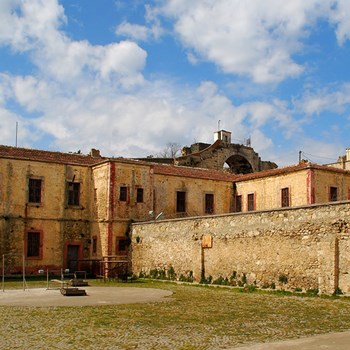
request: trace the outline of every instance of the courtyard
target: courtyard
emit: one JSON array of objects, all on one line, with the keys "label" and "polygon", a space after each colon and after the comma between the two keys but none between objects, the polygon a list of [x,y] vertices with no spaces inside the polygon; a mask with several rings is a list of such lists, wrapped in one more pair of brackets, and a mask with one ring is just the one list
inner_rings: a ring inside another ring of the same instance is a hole
[{"label": "courtyard", "polygon": [[23,349],[27,348],[40,349],[176,349],[229,349],[248,346],[258,349],[254,344],[301,338],[350,330],[350,299],[346,297],[320,297],[297,293],[254,291],[247,289],[181,284],[167,282],[140,280],[129,283],[100,282],[92,280],[89,287],[85,287],[88,296],[70,297],[62,296],[59,290],[45,290],[45,282],[28,282],[28,290],[22,291],[20,283],[6,283],[6,290],[0,294],[0,321],[1,349]]}]

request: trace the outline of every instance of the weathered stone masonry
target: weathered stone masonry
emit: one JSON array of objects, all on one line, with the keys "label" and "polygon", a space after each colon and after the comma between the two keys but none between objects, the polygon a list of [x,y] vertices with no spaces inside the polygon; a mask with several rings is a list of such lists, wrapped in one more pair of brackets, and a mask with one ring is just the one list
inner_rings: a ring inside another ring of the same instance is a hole
[{"label": "weathered stone masonry", "polygon": [[[260,287],[276,285],[276,288],[293,289],[300,288],[304,290],[317,289],[322,293],[333,293],[338,287],[345,293],[350,293],[350,201],[345,202],[248,213],[238,213],[218,216],[172,220],[132,225],[132,266],[134,274],[146,273],[155,268],[167,270],[171,265],[178,276],[193,273],[195,280],[199,281],[202,275],[223,278],[235,275],[237,280],[245,279],[247,284],[255,284]],[[212,248],[203,248],[203,242],[208,240],[212,239]]]}]

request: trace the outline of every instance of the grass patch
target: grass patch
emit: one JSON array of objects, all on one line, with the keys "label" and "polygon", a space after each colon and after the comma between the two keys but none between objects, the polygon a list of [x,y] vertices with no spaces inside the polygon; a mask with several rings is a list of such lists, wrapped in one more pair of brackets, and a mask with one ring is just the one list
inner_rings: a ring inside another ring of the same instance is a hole
[{"label": "grass patch", "polygon": [[[279,294],[270,292],[255,292],[253,287],[246,288],[243,293],[238,289],[192,285],[155,281],[138,280],[131,283],[107,283],[90,281],[94,286],[109,287],[121,287],[126,286],[167,289],[174,293],[168,302],[104,306],[68,307],[51,307],[35,308],[0,306],[1,321],[0,330],[3,348],[30,348],[109,349],[133,349],[137,348],[148,349],[224,349],[246,343],[270,341],[350,329],[350,299],[341,297],[322,297],[302,295],[298,293]],[[45,287],[45,281],[29,281],[29,287]],[[8,282],[5,288],[21,288],[21,282]]]}]

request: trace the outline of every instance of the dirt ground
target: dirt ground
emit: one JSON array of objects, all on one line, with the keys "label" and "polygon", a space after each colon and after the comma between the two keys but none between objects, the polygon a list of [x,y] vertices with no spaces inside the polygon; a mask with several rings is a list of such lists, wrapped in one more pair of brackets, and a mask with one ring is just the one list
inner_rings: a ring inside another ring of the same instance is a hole
[{"label": "dirt ground", "polygon": [[[62,306],[66,307],[108,305],[136,303],[163,302],[171,299],[172,292],[166,290],[146,288],[122,287],[80,287],[80,289],[86,289],[87,296],[63,296],[59,289],[51,289],[39,288],[24,290],[10,290],[0,291],[0,305],[27,307],[58,307]],[[298,339],[266,343],[253,344],[242,347],[236,347],[230,349],[232,350],[316,350],[320,349],[331,350],[350,350],[350,331],[345,332],[335,333]]]},{"label": "dirt ground", "polygon": [[321,350],[319,349],[328,350],[350,350],[350,331],[321,335],[293,340],[282,341],[266,343],[262,344],[256,344],[248,346],[232,348],[231,350]]},{"label": "dirt ground", "polygon": [[79,289],[85,289],[87,294],[86,296],[63,296],[59,289],[51,289],[39,288],[23,290],[5,290],[4,292],[0,291],[0,305],[15,306],[43,307],[54,306],[82,306],[105,305],[153,302],[167,300],[162,298],[170,296],[172,292],[166,290],[145,288],[121,287],[90,287],[79,287]]}]

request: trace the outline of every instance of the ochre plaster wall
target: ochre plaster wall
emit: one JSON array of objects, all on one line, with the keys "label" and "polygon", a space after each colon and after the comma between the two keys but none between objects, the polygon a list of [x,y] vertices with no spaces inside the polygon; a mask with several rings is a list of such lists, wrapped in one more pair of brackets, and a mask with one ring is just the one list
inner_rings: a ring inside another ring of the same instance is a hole
[{"label": "ochre plaster wall", "polygon": [[237,195],[242,195],[242,211],[248,211],[248,194],[254,194],[255,198],[256,210],[261,210],[279,208],[281,207],[281,190],[284,188],[289,188],[290,198],[290,206],[298,206],[307,204],[307,170],[274,176],[258,178],[247,181],[237,181],[236,183]]},{"label": "ochre plaster wall", "polygon": [[[88,167],[50,162],[40,162],[11,159],[0,159],[1,187],[0,210],[3,216],[0,225],[1,234],[0,250],[6,257],[12,270],[18,270],[22,263],[22,256],[26,251],[26,239],[28,231],[40,232],[41,240],[40,257],[26,257],[27,272],[37,273],[37,269],[43,266],[54,268],[62,267],[66,264],[65,246],[71,242],[80,246],[79,258],[88,258],[90,254],[90,228],[89,224],[91,195],[90,185],[91,171]],[[42,179],[41,203],[28,203],[28,178]],[[68,206],[67,199],[67,182],[74,181],[80,183],[80,206]]]},{"label": "ochre plaster wall", "polygon": [[350,199],[349,197],[350,183],[350,177],[348,174],[344,174],[324,171],[316,171],[314,177],[314,181],[316,185],[315,188],[315,199],[316,203],[328,202],[330,199],[330,187],[336,187],[338,190],[338,200],[346,200]]},{"label": "ochre plaster wall", "polygon": [[178,176],[174,176],[155,174],[155,210],[156,214],[163,212],[165,218],[173,218],[184,215],[181,213],[176,213],[176,195],[177,191],[182,191],[186,192],[186,216],[200,216],[205,215],[205,194],[214,194],[214,213],[227,213],[232,211],[232,183],[228,181],[215,181],[207,179],[186,178]]}]

